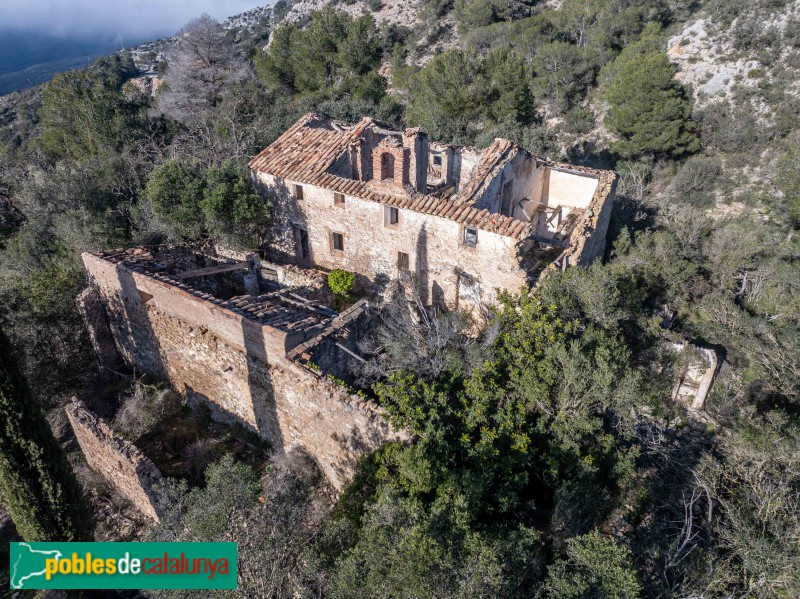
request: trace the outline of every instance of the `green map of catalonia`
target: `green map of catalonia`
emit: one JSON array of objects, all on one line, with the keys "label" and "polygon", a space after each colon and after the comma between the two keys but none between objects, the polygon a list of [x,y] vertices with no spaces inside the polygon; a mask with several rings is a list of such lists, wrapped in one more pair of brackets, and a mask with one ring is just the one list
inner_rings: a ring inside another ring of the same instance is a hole
[{"label": "green map of catalonia", "polygon": [[47,551],[35,550],[27,543],[18,543],[16,547],[18,554],[11,569],[10,586],[13,589],[20,589],[24,588],[24,582],[30,579],[41,576],[45,577],[45,559],[52,558],[58,559],[62,557],[61,552],[53,550]]}]

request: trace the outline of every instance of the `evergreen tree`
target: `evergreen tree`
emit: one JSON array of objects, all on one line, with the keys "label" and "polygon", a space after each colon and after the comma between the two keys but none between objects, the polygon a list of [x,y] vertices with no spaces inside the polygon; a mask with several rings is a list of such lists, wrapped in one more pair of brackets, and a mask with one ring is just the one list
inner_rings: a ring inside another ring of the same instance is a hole
[{"label": "evergreen tree", "polygon": [[605,95],[610,106],[605,121],[606,126],[625,141],[616,145],[617,152],[626,157],[648,154],[676,156],[694,152],[699,149],[699,140],[692,130],[693,124],[691,117],[692,107],[683,87],[674,77],[675,69],[665,54],[655,47],[655,38],[646,36],[640,41],[625,48],[615,61],[605,68],[602,77],[606,82]]},{"label": "evergreen tree", "polygon": [[63,452],[53,435],[39,407],[35,402],[12,356],[12,349],[6,336],[0,330],[0,493],[20,535],[27,541],[77,541],[89,538],[89,528],[82,493]]}]

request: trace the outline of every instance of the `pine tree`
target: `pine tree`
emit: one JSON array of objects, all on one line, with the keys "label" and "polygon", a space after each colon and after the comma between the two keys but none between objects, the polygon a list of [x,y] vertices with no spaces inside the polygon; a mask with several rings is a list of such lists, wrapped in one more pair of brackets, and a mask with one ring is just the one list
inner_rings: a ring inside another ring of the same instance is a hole
[{"label": "pine tree", "polygon": [[613,63],[606,66],[601,74],[601,79],[605,80],[605,96],[610,107],[604,121],[606,126],[624,140],[613,146],[620,155],[627,157],[649,154],[665,155],[674,157],[695,152],[699,149],[699,140],[693,131],[694,124],[691,119],[692,107],[683,87],[675,78],[675,68],[663,52],[656,45],[657,38],[645,35],[642,40],[625,48]]},{"label": "pine tree", "polygon": [[89,535],[87,512],[81,490],[71,470],[65,455],[54,437],[44,416],[34,399],[14,360],[10,343],[0,330],[0,495],[20,535],[27,541],[72,541],[85,540]]}]

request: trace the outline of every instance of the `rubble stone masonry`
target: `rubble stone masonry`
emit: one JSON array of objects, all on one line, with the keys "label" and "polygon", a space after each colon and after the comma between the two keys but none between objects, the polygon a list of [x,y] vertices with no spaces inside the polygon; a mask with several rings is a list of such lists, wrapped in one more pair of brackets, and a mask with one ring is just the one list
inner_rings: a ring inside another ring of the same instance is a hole
[{"label": "rubble stone masonry", "polygon": [[129,442],[115,435],[108,425],[86,408],[81,402],[75,400],[66,407],[66,412],[78,442],[89,466],[98,473],[119,493],[125,497],[143,514],[154,520],[158,520],[152,489],[153,485],[163,477],[155,465],[137,448]]},{"label": "rubble stone masonry", "polygon": [[342,387],[320,377],[286,358],[286,351],[304,339],[293,339],[292,334],[270,327],[190,294],[184,290],[91,254],[84,254],[83,258],[93,284],[103,299],[109,324],[119,353],[128,366],[168,380],[192,400],[208,404],[217,420],[242,424],[269,441],[277,452],[285,452],[300,446],[313,456],[334,486],[340,490],[351,477],[358,459],[389,441],[405,438],[405,434],[392,429],[377,407]]},{"label": "rubble stone masonry", "polygon": [[[407,254],[409,270],[415,275],[426,302],[440,302],[451,308],[461,307],[459,293],[461,278],[466,275],[480,283],[482,299],[488,304],[495,302],[495,289],[505,289],[517,292],[527,285],[527,274],[519,263],[517,242],[514,238],[482,230],[477,230],[477,245],[471,248],[463,243],[465,226],[450,219],[436,217],[405,209],[398,209],[398,224],[388,224],[387,205],[347,195],[342,206],[334,205],[334,192],[305,183],[302,207],[287,201],[275,200],[277,220],[275,245],[288,255],[293,255],[295,242],[292,236],[292,225],[300,225],[308,231],[312,264],[329,269],[339,268],[356,272],[372,279],[381,274],[398,277],[398,254]],[[258,173],[256,177],[264,194],[275,199],[285,184],[271,175]],[[331,244],[332,233],[341,233],[344,238],[344,251],[338,251]]]}]

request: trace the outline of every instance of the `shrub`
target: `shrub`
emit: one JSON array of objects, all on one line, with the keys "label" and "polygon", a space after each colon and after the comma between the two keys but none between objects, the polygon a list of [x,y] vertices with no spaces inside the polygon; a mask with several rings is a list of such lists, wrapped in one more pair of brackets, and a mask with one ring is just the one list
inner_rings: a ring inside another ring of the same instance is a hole
[{"label": "shrub", "polygon": [[344,297],[350,294],[353,289],[355,281],[355,273],[341,269],[337,269],[330,272],[328,276],[328,286],[331,291],[338,296]]},{"label": "shrub", "polygon": [[161,389],[140,383],[136,383],[129,395],[123,398],[122,404],[113,422],[114,429],[131,439],[136,440],[154,427],[162,420],[174,416],[180,408],[181,402],[180,395],[169,389]]},{"label": "shrub", "polygon": [[586,108],[576,107],[564,113],[563,128],[567,132],[580,135],[588,133],[594,126],[594,116],[591,110]]},{"label": "shrub", "polygon": [[614,597],[620,599],[640,597],[641,590],[632,564],[630,551],[616,544],[614,540],[600,535],[596,530],[588,534],[567,540],[567,559],[560,560],[550,567],[546,588],[554,596],[566,598],[593,597]]},{"label": "shrub", "polygon": [[689,160],[681,167],[672,183],[671,189],[673,198],[678,201],[685,202],[700,207],[707,207],[714,204],[714,190],[722,171],[721,166],[718,159],[698,156]]},{"label": "shrub", "polygon": [[784,195],[787,205],[789,218],[792,224],[795,228],[800,229],[800,148],[792,148],[779,160],[777,169],[776,184],[779,189]]}]

